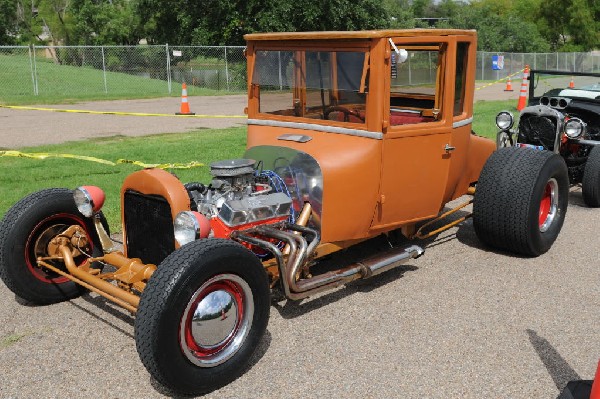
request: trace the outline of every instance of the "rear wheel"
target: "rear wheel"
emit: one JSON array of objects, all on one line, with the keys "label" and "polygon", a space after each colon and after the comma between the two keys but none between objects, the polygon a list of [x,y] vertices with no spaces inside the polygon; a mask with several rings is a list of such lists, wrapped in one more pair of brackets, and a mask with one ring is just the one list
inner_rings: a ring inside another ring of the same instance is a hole
[{"label": "rear wheel", "polygon": [[593,147],[586,162],[584,172],[582,183],[582,191],[584,202],[590,207],[600,207],[600,148],[596,147]]},{"label": "rear wheel", "polygon": [[492,154],[484,166],[478,182],[473,205],[473,222],[476,234],[482,242],[492,247],[527,256],[537,256],[548,251],[558,236],[563,224],[568,204],[568,191],[569,185],[567,169],[563,159],[559,156],[550,152],[534,150],[526,148],[503,148]]},{"label": "rear wheel", "polygon": [[[88,245],[81,251],[91,256],[100,256],[102,252],[92,221],[79,213],[73,200],[73,190],[59,188],[54,188],[40,191],[25,197],[8,210],[0,225],[0,277],[10,290],[20,297],[35,304],[49,304],[73,298],[81,294],[85,289],[67,278],[37,265],[37,258],[47,256],[48,245],[53,238],[73,225],[80,225],[86,232]],[[59,260],[50,260],[49,263],[61,270],[66,271],[64,263]],[[86,256],[82,254],[74,259],[78,265],[86,260]]]},{"label": "rear wheel", "polygon": [[268,279],[263,267],[255,255],[242,246],[230,240],[207,239],[191,242],[169,255],[160,265],[149,281],[142,295],[135,322],[136,347],[143,363],[153,377],[174,393],[188,395],[197,395],[211,391],[228,383],[236,378],[243,372],[265,331],[269,319],[270,301]]}]

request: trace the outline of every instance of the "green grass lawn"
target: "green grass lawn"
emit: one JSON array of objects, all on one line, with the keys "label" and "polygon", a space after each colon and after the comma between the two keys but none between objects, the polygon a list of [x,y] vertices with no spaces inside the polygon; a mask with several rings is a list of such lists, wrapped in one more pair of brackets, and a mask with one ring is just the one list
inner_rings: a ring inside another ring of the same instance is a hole
[{"label": "green grass lawn", "polygon": [[518,112],[516,109],[517,102],[512,100],[506,101],[479,101],[474,104],[474,118],[472,127],[474,132],[478,134],[495,140],[498,129],[495,123],[495,116],[501,111],[509,111],[516,117],[518,117]]},{"label": "green grass lawn", "polygon": [[[20,150],[28,153],[45,152],[84,155],[112,161],[119,159],[137,160],[146,163],[186,163],[194,161],[204,163],[208,166],[188,169],[171,170],[184,182],[210,180],[208,164],[214,160],[237,158],[243,155],[245,144],[245,128],[234,128],[217,130],[200,130],[192,133],[155,135],[144,138],[117,137],[66,143],[61,145],[53,145],[25,148]],[[120,186],[127,175],[142,168],[133,165],[121,164],[114,166],[80,160],[55,158],[48,158],[44,160],[9,157],[0,157],[0,193],[0,215],[4,215],[8,208],[26,195],[44,188],[57,187],[75,188],[80,185],[95,185],[103,188],[108,196],[103,209],[113,230],[120,230],[120,207],[119,198]]]},{"label": "green grass lawn", "polygon": [[[117,72],[106,71],[106,88],[102,70],[89,67],[82,67],[56,64],[50,59],[36,58],[36,67],[38,86],[38,95],[34,95],[30,62],[27,53],[18,55],[0,54],[0,103],[9,105],[71,103],[82,101],[120,99],[148,98],[169,96],[167,80],[154,79]],[[188,90],[188,95],[222,95],[228,93],[189,85]],[[181,88],[178,82],[172,82],[172,96],[180,96]]]},{"label": "green grass lawn", "polygon": [[[52,145],[24,148],[20,150],[29,153],[60,153],[82,155],[113,161],[120,159],[136,160],[146,163],[186,163],[194,161],[208,164],[214,160],[236,158],[242,156],[245,146],[245,128],[234,128],[215,130],[203,130],[182,134],[167,134],[133,138],[122,136]],[[55,158],[48,158],[44,160],[9,157],[0,157],[0,167],[3,172],[0,175],[0,215],[4,215],[8,208],[26,195],[43,188],[56,187],[74,188],[80,185],[96,185],[102,187],[108,195],[104,211],[113,230],[120,230],[120,213],[119,195],[121,183],[127,175],[141,167],[125,164],[113,166],[80,160]],[[474,131],[483,136],[496,138],[495,116],[500,110],[511,109],[512,102],[479,102],[475,104]],[[205,182],[210,180],[209,170],[207,166],[172,171],[184,182],[196,181]]]}]

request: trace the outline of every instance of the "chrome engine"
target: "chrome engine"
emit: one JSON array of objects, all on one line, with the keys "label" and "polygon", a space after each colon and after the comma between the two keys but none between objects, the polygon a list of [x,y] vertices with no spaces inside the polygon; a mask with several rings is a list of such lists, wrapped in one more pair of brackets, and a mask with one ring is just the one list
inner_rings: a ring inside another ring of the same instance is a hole
[{"label": "chrome engine", "polygon": [[292,207],[292,200],[288,194],[276,191],[273,186],[286,187],[281,184],[274,184],[273,179],[280,179],[277,175],[271,174],[257,173],[255,169],[255,161],[251,159],[234,159],[215,162],[210,165],[213,179],[208,186],[198,183],[191,183],[186,185],[191,199],[192,207],[209,219],[217,217],[230,227],[240,226],[252,223],[290,216]]}]

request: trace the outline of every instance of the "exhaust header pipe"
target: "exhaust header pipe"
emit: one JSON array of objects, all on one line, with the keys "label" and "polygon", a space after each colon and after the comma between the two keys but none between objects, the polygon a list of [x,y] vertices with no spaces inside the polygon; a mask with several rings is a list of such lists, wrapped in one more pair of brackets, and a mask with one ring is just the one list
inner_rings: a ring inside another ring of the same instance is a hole
[{"label": "exhaust header pipe", "polygon": [[[262,248],[272,253],[277,262],[283,291],[286,297],[293,300],[299,300],[323,291],[331,289],[358,279],[365,279],[382,273],[421,256],[425,252],[420,246],[412,245],[405,248],[393,248],[385,252],[338,270],[328,272],[306,279],[297,280],[298,272],[306,267],[319,243],[320,237],[317,231],[301,226],[287,224],[282,227],[296,232],[300,232],[312,237],[311,244],[307,244],[306,239],[301,235],[288,231],[265,226],[260,226],[240,232],[235,232],[230,236],[239,241],[244,241]],[[273,244],[256,236],[280,240],[289,245],[290,251],[286,264],[280,250]]]}]

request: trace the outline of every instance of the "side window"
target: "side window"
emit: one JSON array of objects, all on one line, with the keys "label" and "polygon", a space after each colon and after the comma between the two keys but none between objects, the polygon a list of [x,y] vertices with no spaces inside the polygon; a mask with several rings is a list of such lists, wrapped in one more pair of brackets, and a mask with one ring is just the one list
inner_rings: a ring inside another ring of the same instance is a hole
[{"label": "side window", "polygon": [[464,106],[465,90],[466,72],[468,55],[469,43],[465,42],[459,42],[457,47],[456,66],[455,91],[454,102],[454,107],[453,116],[460,116],[463,112]]},{"label": "side window", "polygon": [[397,52],[392,50],[390,89],[390,125],[401,125],[436,121],[440,117],[441,107],[441,94],[440,90],[443,77],[441,76],[443,57],[443,45],[429,44],[423,45],[416,44],[412,45],[397,45],[402,48]]}]

